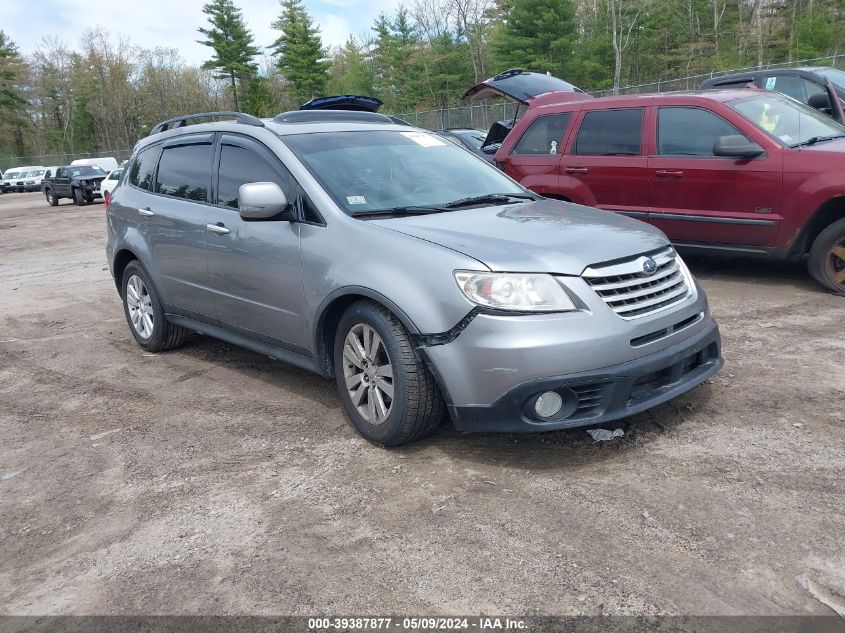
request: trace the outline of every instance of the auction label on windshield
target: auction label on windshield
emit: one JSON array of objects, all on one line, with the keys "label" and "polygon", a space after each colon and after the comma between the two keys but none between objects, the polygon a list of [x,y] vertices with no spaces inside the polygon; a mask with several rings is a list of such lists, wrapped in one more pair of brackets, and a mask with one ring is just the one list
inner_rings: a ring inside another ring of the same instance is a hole
[{"label": "auction label on windshield", "polygon": [[423,147],[428,147],[445,146],[446,142],[435,136],[436,135],[420,132],[401,132],[402,135]]},{"label": "auction label on windshield", "polygon": [[440,631],[458,630],[509,630],[514,631],[527,630],[527,625],[525,621],[519,618],[475,616],[477,617],[323,617],[308,618],[308,631],[335,630],[343,631],[364,630]]}]

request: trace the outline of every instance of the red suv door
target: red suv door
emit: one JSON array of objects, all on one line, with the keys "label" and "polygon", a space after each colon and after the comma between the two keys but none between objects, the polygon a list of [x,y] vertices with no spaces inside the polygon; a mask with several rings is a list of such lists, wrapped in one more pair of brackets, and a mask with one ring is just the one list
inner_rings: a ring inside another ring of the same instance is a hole
[{"label": "red suv door", "polygon": [[644,153],[644,139],[645,107],[597,107],[588,102],[578,117],[576,124],[578,131],[569,142],[562,163],[560,189],[570,194],[571,199],[576,202],[641,218],[647,218],[648,191],[647,158]]},{"label": "red suv door", "polygon": [[[647,159],[651,187],[650,222],[665,232],[671,240],[684,243],[708,243],[755,246],[774,243],[781,219],[782,183],[782,155],[760,132],[751,130],[747,122],[736,120],[734,124],[725,118],[731,114],[716,112],[701,104],[686,105],[676,99],[666,104],[656,103],[649,114],[655,121],[656,136],[653,154]],[[767,148],[766,153],[753,159],[743,159],[716,156],[713,151],[716,138],[730,135],[741,135]]]},{"label": "red suv door", "polygon": [[572,112],[563,112],[538,116],[530,123],[514,146],[508,157],[506,170],[508,174],[526,187],[542,195],[557,193],[561,156],[567,127],[572,117]]}]

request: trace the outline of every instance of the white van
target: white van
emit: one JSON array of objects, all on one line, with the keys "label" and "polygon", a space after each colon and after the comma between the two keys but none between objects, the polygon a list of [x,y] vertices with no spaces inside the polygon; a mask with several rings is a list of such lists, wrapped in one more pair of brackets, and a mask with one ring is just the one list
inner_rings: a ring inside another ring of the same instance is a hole
[{"label": "white van", "polygon": [[25,176],[32,171],[44,169],[44,166],[23,166],[7,170],[0,181],[0,190],[4,193],[11,191],[16,191],[23,192],[25,189]]},{"label": "white van", "polygon": [[106,172],[109,172],[118,168],[118,161],[113,157],[106,157],[102,158],[94,158],[78,159],[71,162],[71,166],[78,166],[82,165],[91,166],[98,166]]}]

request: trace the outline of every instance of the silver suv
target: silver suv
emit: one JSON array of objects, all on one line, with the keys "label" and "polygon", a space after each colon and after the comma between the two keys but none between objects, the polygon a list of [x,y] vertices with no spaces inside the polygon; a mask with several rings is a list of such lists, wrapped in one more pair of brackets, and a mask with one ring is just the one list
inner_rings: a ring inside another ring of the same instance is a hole
[{"label": "silver suv", "polygon": [[[122,181],[109,199],[107,256],[133,337],[144,350],[164,351],[182,344],[188,332],[201,332],[335,379],[345,412],[362,436],[384,445],[398,445],[429,434],[448,416],[460,430],[518,432],[592,426],[633,414],[680,395],[715,374],[722,365],[719,334],[703,292],[662,233],[644,222],[534,195],[483,160],[430,132],[399,125],[379,113],[299,110],[266,121],[239,113],[208,113],[164,121],[137,145]],[[225,118],[234,120],[189,124],[194,119]]]}]

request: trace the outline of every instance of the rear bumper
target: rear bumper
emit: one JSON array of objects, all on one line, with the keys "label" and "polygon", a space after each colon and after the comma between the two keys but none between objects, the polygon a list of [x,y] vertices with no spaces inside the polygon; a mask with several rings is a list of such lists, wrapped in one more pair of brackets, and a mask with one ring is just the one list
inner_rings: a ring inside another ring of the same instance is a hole
[{"label": "rear bumper", "polygon": [[[709,318],[706,326],[685,340],[648,356],[591,371],[531,380],[514,387],[491,405],[449,406],[450,414],[457,428],[469,432],[536,432],[592,426],[632,415],[672,399],[690,390],[718,372],[723,365],[718,326]],[[564,405],[560,413],[547,420],[541,420],[532,411],[537,394],[552,390],[563,396]]]}]

